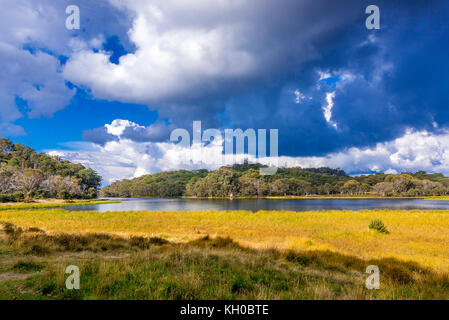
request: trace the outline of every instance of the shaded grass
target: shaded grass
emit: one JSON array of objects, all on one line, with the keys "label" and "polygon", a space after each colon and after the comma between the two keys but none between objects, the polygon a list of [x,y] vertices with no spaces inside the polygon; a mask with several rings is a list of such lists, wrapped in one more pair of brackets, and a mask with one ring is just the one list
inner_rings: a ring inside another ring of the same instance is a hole
[{"label": "shaded grass", "polygon": [[[174,243],[161,239],[151,242],[149,246],[134,246],[132,238],[122,238],[112,235],[84,234],[75,235],[65,234],[55,235],[39,232],[40,237],[30,230],[21,230],[13,225],[3,225],[3,231],[0,235],[1,259],[11,256],[18,260],[5,263],[0,273],[5,272],[35,272],[28,279],[0,281],[0,299],[9,299],[16,297],[20,299],[449,299],[449,276],[445,273],[436,273],[413,262],[406,262],[391,258],[364,260],[353,256],[320,250],[305,251],[297,250],[254,249],[243,247],[230,238],[205,236],[186,243]],[[381,290],[365,290],[365,268],[371,264],[378,265],[381,271]],[[81,276],[81,290],[66,290],[65,285],[65,268],[69,265],[79,265]],[[47,256],[31,256],[25,254],[31,245],[55,246]],[[72,243],[87,242],[88,246],[65,247],[60,244],[61,235]],[[118,248],[113,244],[120,240],[126,246]],[[107,252],[101,250],[106,244]],[[14,254],[5,255],[6,251]]]},{"label": "shaded grass", "polygon": [[7,236],[7,240],[9,244],[21,249],[24,254],[41,256],[49,254],[53,252],[61,252],[65,251],[78,252],[87,250],[95,252],[100,251],[106,251],[122,249],[131,249],[135,248],[142,249],[147,249],[154,245],[162,245],[169,242],[163,238],[153,237],[148,238],[144,237],[132,236],[129,238],[125,238],[114,235],[103,233],[95,233],[77,234],[61,233],[49,234],[38,228],[33,228],[23,229],[8,222],[0,222],[3,227],[3,231]]},{"label": "shaded grass", "polygon": [[30,272],[39,271],[43,269],[45,267],[41,264],[35,263],[36,262],[23,261],[19,261],[13,265],[13,270],[17,272]]}]

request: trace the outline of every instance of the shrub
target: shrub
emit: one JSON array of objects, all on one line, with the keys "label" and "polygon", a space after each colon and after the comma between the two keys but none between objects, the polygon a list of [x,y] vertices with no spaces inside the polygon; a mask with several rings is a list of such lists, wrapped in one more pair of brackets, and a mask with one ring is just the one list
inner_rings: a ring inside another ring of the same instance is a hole
[{"label": "shrub", "polygon": [[25,198],[24,193],[20,191],[15,191],[17,192],[13,192],[10,196],[12,200],[12,201],[16,202],[20,202],[24,200]]},{"label": "shrub", "polygon": [[8,236],[10,241],[13,241],[18,239],[22,233],[23,232],[22,228],[18,227],[17,228],[14,224],[7,222],[0,222],[0,226],[1,224],[3,226],[3,230],[7,236]]},{"label": "shrub", "polygon": [[48,283],[43,285],[42,290],[41,290],[43,295],[49,295],[55,292],[57,288],[57,285],[54,283]]},{"label": "shrub", "polygon": [[130,242],[131,246],[136,247],[143,250],[144,249],[148,249],[154,245],[161,245],[166,244],[169,242],[167,240],[157,237],[146,238],[142,237],[131,237]]},{"label": "shrub", "polygon": [[246,279],[244,279],[241,275],[237,274],[233,280],[231,286],[231,292],[234,293],[240,293],[243,291],[247,290],[249,291],[253,289],[253,284],[252,286],[251,282]]},{"label": "shrub", "polygon": [[232,248],[241,249],[240,245],[239,244],[229,237],[220,237],[212,238],[208,235],[206,236],[201,238],[193,242],[196,244],[201,246],[202,245],[207,245],[216,248]]},{"label": "shrub", "polygon": [[297,263],[303,266],[306,266],[310,264],[311,262],[309,258],[301,255],[292,251],[289,251],[286,256],[286,260],[288,261]]},{"label": "shrub", "polygon": [[39,244],[34,244],[29,251],[26,252],[26,254],[41,256],[47,255],[50,251],[49,249]]},{"label": "shrub", "polygon": [[0,194],[0,202],[20,202],[24,200],[24,196],[23,192],[19,191],[16,192],[3,194]]},{"label": "shrub", "polygon": [[36,227],[31,227],[26,230],[28,232],[45,233],[46,232],[41,229]]},{"label": "shrub", "polygon": [[39,264],[33,262],[19,261],[13,267],[14,270],[20,272],[28,272],[39,271],[43,269],[43,266]]},{"label": "shrub", "polygon": [[381,233],[388,234],[389,234],[389,231],[388,231],[386,226],[385,225],[380,219],[375,219],[377,220],[372,220],[369,226],[369,229],[372,229],[377,231]]}]

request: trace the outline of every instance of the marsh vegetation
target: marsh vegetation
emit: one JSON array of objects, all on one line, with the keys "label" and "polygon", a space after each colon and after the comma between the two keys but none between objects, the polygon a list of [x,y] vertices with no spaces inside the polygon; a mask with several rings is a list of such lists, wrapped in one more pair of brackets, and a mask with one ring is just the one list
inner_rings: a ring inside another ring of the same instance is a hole
[{"label": "marsh vegetation", "polygon": [[[391,210],[307,212],[221,212],[71,212],[61,209],[46,210],[10,210],[0,212],[2,224],[0,234],[0,298],[7,299],[430,299],[449,299],[449,265],[448,261],[449,211],[395,211]],[[65,268],[69,265],[78,265],[81,271],[81,290],[67,290],[65,286]],[[369,290],[365,288],[365,270],[368,265],[378,265],[381,271],[381,290]],[[380,219],[388,227],[389,235],[369,228],[373,219]]]}]

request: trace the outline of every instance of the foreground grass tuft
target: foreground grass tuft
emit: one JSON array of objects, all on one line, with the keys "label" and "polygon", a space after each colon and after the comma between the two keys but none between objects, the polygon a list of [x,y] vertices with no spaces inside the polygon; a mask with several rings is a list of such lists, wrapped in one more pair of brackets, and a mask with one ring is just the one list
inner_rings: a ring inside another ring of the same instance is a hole
[{"label": "foreground grass tuft", "polygon": [[42,264],[40,264],[33,262],[24,261],[20,261],[16,263],[15,263],[12,269],[18,272],[33,272],[42,270],[44,268]]},{"label": "foreground grass tuft", "polygon": [[388,234],[389,234],[389,232],[387,228],[383,222],[379,219],[375,219],[377,220],[373,220],[370,222],[369,229],[375,230],[381,233]]}]

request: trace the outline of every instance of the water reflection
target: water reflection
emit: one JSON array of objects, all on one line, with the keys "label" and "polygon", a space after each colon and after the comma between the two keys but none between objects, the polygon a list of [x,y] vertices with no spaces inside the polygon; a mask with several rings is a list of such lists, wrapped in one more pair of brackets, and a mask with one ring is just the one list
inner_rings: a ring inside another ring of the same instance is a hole
[{"label": "water reflection", "polygon": [[143,199],[115,198],[122,201],[122,203],[90,205],[82,205],[67,207],[64,209],[71,210],[80,210],[104,212],[109,211],[140,211],[144,210],[157,211],[204,210],[248,210],[252,211],[265,210],[285,210],[298,211],[321,210],[354,210],[386,208],[393,209],[449,209],[449,201],[432,201],[420,199],[283,199],[279,200],[269,199],[241,199],[237,200],[215,199]]}]

